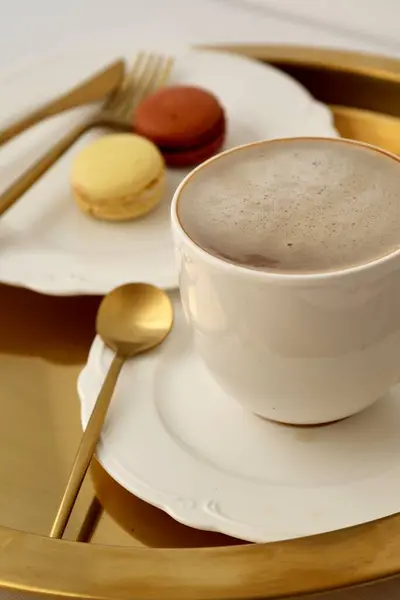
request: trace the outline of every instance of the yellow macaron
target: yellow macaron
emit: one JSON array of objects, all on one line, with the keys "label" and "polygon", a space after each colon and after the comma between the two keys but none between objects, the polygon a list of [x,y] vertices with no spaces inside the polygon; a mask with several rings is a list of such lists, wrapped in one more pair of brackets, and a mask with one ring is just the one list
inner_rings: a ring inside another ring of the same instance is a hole
[{"label": "yellow macaron", "polygon": [[75,199],[82,211],[98,219],[118,221],[133,219],[146,214],[156,206],[162,197],[165,185],[165,167],[163,158],[157,147],[150,141],[138,135],[126,133],[107,135],[94,141],[83,149],[75,158],[72,169],[72,186]]}]

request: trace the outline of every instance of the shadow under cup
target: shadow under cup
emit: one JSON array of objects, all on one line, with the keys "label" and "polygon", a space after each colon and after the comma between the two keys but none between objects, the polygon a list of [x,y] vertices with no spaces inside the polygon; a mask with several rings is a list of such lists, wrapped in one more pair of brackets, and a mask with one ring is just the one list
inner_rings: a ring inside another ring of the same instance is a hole
[{"label": "shadow under cup", "polygon": [[[292,274],[248,268],[224,260],[208,253],[191,239],[180,222],[179,207],[189,199],[194,178],[205,174],[214,161],[229,161],[232,154],[265,144],[281,144],[291,140],[276,140],[247,145],[223,153],[205,162],[189,174],[177,189],[172,202],[172,229],[180,278],[180,292],[185,315],[193,331],[195,348],[213,377],[226,392],[251,411],[263,417],[288,424],[307,425],[328,423],[345,418],[362,410],[383,396],[400,379],[400,252],[396,251],[372,262],[343,270],[309,274],[296,273]],[[374,147],[346,140],[325,139],[326,144],[350,144],[369,148],[398,162],[400,175],[400,162],[395,156]]]}]

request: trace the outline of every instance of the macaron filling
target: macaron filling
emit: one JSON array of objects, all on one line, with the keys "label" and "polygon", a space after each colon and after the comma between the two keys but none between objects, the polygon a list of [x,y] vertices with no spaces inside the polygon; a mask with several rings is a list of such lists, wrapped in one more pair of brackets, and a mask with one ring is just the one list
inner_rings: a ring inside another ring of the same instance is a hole
[{"label": "macaron filling", "polygon": [[200,163],[207,159],[220,150],[225,140],[225,127],[223,125],[221,130],[211,139],[201,145],[194,146],[190,148],[175,149],[167,148],[160,148],[166,162],[170,166],[182,167]]}]

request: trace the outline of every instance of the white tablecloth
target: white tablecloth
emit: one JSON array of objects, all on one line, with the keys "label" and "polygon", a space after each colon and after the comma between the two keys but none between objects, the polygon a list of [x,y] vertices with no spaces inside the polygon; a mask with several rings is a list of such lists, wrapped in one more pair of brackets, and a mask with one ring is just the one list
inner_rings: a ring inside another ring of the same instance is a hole
[{"label": "white tablecloth", "polygon": [[[189,43],[249,42],[315,45],[366,51],[400,57],[400,39],[398,33],[400,18],[400,0],[112,0],[0,0],[0,74],[52,54],[105,45],[126,47],[149,46],[160,41]],[[357,589],[323,595],[323,600],[400,600],[400,583],[400,579]],[[13,599],[17,595],[0,592],[0,600]]]},{"label": "white tablecloth", "polygon": [[141,44],[145,46],[159,40],[188,42],[260,42],[322,45],[389,54],[400,55],[400,39],[397,34],[400,15],[400,2],[394,0],[144,0],[0,0],[0,69],[4,70],[38,57],[59,51],[66,51],[79,47],[84,49],[94,45],[121,42],[124,46]]}]

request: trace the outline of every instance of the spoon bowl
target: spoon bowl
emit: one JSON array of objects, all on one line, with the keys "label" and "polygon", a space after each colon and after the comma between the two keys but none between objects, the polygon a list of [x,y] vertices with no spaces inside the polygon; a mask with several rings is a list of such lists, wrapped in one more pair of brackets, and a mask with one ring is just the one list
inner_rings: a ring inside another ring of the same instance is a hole
[{"label": "spoon bowl", "polygon": [[140,283],[133,283],[124,285],[115,289],[104,298],[99,308],[96,321],[96,330],[103,340],[105,344],[121,356],[128,358],[152,348],[162,342],[171,330],[173,323],[173,311],[171,302],[167,294],[162,290],[152,285]]}]

